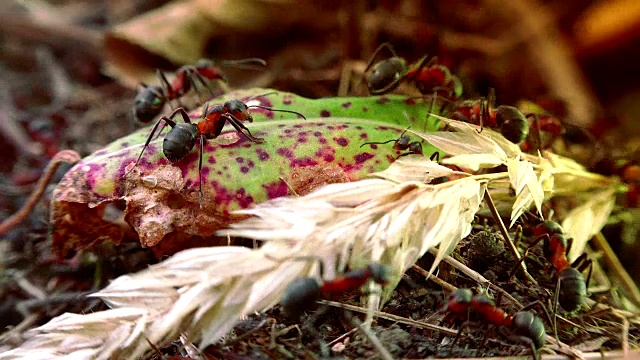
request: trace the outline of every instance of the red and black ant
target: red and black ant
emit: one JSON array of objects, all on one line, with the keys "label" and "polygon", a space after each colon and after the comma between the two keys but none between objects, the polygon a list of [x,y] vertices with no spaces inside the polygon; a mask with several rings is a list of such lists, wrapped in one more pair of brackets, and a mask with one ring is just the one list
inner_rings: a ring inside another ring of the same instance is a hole
[{"label": "red and black ant", "polygon": [[295,319],[299,319],[304,312],[314,310],[317,301],[324,298],[331,298],[348,291],[358,289],[370,280],[381,285],[385,285],[388,281],[388,269],[383,265],[372,261],[366,268],[350,271],[334,279],[325,281],[320,281],[313,277],[307,277],[298,279],[289,284],[282,297],[280,304],[285,315],[290,318]]},{"label": "red and black ant", "polygon": [[[531,345],[535,357],[537,358],[537,350],[546,344],[546,332],[542,320],[531,312],[527,311],[521,311],[517,312],[513,315],[509,315],[503,310],[498,307],[490,298],[483,294],[474,295],[470,289],[459,288],[450,293],[446,304],[443,310],[454,317],[466,319],[470,312],[476,314],[488,323],[509,328],[513,331],[513,333]],[[463,325],[460,329],[456,338],[457,339],[466,325]]]},{"label": "red and black ant", "polygon": [[[374,52],[369,61],[365,70],[365,77],[367,86],[370,93],[374,95],[385,94],[394,90],[404,81],[414,83],[421,94],[430,94],[435,91],[438,95],[447,99],[456,101],[462,94],[462,85],[460,81],[456,76],[451,74],[450,70],[446,67],[437,63],[437,57],[432,57],[424,56],[421,60],[417,62],[417,66],[408,66],[406,60],[398,56],[390,43],[382,43]],[[375,63],[374,62],[379,53],[386,48],[391,55],[391,57]]]},{"label": "red and black ant", "polygon": [[[178,101],[179,107],[183,107],[179,99],[194,88],[200,99],[202,97],[196,84],[196,80],[204,87],[208,89],[212,98],[214,95],[204,79],[226,81],[225,77],[213,61],[208,59],[200,59],[193,65],[187,65],[183,66],[176,71],[174,80],[169,82],[163,72],[159,69],[157,72],[162,85],[153,85],[149,86],[143,83],[141,84],[143,88],[138,93],[135,98],[132,114],[137,120],[144,123],[148,123],[162,111],[166,102],[174,100]],[[258,58],[224,61],[219,64],[222,66],[243,66],[252,68],[266,66],[266,62]]]},{"label": "red and black ant", "polygon": [[[170,115],[161,117],[156,123],[148,137],[138,158],[132,168],[128,170],[125,176],[137,165],[159,126],[163,122],[169,125],[171,129],[163,139],[163,153],[168,160],[176,163],[192,151],[198,139],[200,152],[198,169],[199,175],[199,197],[200,207],[202,207],[202,176],[201,172],[205,140],[215,138],[221,134],[224,125],[228,122],[239,132],[250,141],[258,143],[263,142],[262,138],[254,137],[248,128],[241,123],[244,121],[253,122],[253,118],[247,109],[254,107],[275,111],[293,113],[305,119],[304,115],[296,111],[284,110],[278,110],[258,105],[248,105],[240,100],[234,99],[226,102],[222,105],[215,105],[210,108],[206,106],[202,114],[202,120],[194,124],[183,107],[177,109]],[[185,123],[176,123],[173,119],[179,114]]]},{"label": "red and black ant", "polygon": [[[587,291],[588,284],[591,274],[592,266],[592,262],[585,253],[578,257],[573,263],[569,263],[567,256],[570,246],[570,240],[566,237],[562,228],[556,221],[546,220],[530,229],[533,236],[537,236],[535,240],[528,248],[520,261],[524,261],[529,250],[539,242],[544,240],[543,249],[543,254],[548,261],[552,264],[558,275],[554,304],[554,312],[555,314],[558,302],[565,311],[573,311],[579,308],[586,300],[588,296]],[[586,280],[581,272],[589,268],[588,276]],[[514,273],[513,271],[510,278]]]},{"label": "red and black ant", "polygon": [[529,131],[529,123],[526,117],[516,108],[512,106],[502,105],[495,107],[495,92],[490,88],[488,97],[474,100],[467,100],[457,103],[455,109],[450,117],[451,119],[471,123],[482,127],[486,126],[490,128],[499,129],[501,134],[508,140],[516,144],[520,144],[528,137]]},{"label": "red and black ant", "polygon": [[386,141],[382,142],[366,142],[360,145],[360,147],[364,146],[368,144],[372,145],[377,144],[386,144],[392,142],[394,143],[393,149],[400,151],[409,150],[405,153],[400,154],[397,158],[413,154],[423,155],[423,151],[422,144],[418,141],[411,142],[409,136],[404,135],[408,129],[405,129],[401,134],[399,138]]}]

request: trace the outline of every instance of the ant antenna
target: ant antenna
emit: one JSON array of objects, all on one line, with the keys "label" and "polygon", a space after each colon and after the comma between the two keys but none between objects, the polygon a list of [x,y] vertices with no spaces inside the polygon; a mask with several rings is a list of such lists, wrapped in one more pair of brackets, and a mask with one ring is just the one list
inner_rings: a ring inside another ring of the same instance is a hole
[{"label": "ant antenna", "polygon": [[360,148],[365,145],[370,144],[386,144],[392,142],[397,142],[399,138],[401,138],[411,126],[409,126],[402,132],[398,139],[392,139],[387,141],[381,142],[366,142],[360,145]]},{"label": "ant antenna", "polygon": [[265,60],[258,58],[245,58],[247,59],[231,60],[220,61],[220,66],[229,67],[234,67],[243,69],[260,70],[268,65]]},{"label": "ant antenna", "polygon": [[247,98],[245,102],[247,102],[254,99],[258,97],[262,97],[267,96],[274,94],[277,94],[277,91],[272,91],[270,92],[269,92],[262,94],[255,95],[248,98]]},{"label": "ant antenna", "polygon": [[301,117],[306,120],[307,120],[305,116],[302,114],[298,112],[290,110],[286,110],[274,109],[272,108],[259,105],[250,105],[246,107],[249,108],[254,108],[252,107],[264,109],[276,112],[283,112],[295,114]]}]

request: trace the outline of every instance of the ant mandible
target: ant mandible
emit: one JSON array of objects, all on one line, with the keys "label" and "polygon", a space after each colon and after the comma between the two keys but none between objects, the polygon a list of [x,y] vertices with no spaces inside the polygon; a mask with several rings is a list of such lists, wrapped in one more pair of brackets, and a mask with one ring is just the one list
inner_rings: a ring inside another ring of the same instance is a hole
[{"label": "ant mandible", "polygon": [[[437,63],[437,57],[430,58],[425,56],[417,62],[417,66],[408,66],[406,60],[397,55],[391,44],[387,43],[383,43],[375,50],[370,59],[365,70],[365,78],[368,89],[371,94],[376,95],[385,94],[394,90],[398,87],[401,82],[405,81],[414,83],[421,94],[430,94],[436,91],[438,95],[451,100],[457,100],[462,94],[462,85],[460,81],[456,76],[451,74],[450,70],[446,67]],[[374,62],[379,53],[386,48],[391,55],[391,57],[375,63]]]},{"label": "ant mandible", "polygon": [[495,93],[493,89],[489,89],[488,97],[474,100],[467,100],[459,102],[456,107],[450,118],[454,120],[462,121],[478,125],[482,128],[484,126],[500,130],[500,133],[508,140],[516,144],[520,144],[528,137],[529,131],[529,123],[524,115],[516,108],[512,106],[502,105],[494,108],[495,104]]},{"label": "ant mandible", "polygon": [[295,280],[288,285],[282,297],[280,304],[285,315],[290,318],[295,319],[299,319],[304,312],[314,310],[317,301],[323,298],[330,298],[348,291],[358,289],[370,280],[381,285],[385,285],[388,281],[388,270],[384,265],[374,262],[372,262],[365,268],[350,271],[332,280],[320,281],[313,277],[306,277]]},{"label": "ant mandible", "polygon": [[[226,80],[220,69],[212,60],[206,59],[200,59],[193,65],[187,65],[183,66],[177,70],[173,81],[169,82],[164,74],[161,70],[157,70],[158,77],[162,85],[154,85],[148,86],[142,82],[142,90],[136,95],[132,112],[133,117],[139,121],[144,123],[148,123],[162,111],[166,102],[174,100],[178,102],[179,107],[184,107],[180,102],[180,98],[190,91],[193,86],[199,98],[203,99],[196,84],[196,80],[203,86],[208,89],[211,96],[214,96],[213,92],[204,79],[226,81]],[[246,59],[222,61],[220,66],[236,66],[253,68],[266,66],[266,62],[258,58],[250,58]]]},{"label": "ant mandible", "polygon": [[368,144],[372,145],[375,144],[386,144],[394,141],[393,149],[400,151],[408,150],[407,152],[399,155],[396,159],[405,156],[413,154],[423,155],[423,149],[421,143],[418,141],[411,142],[409,136],[404,135],[408,129],[407,127],[401,134],[399,138],[386,141],[382,142],[366,142],[360,145],[360,148]]},{"label": "ant mandible", "polygon": [[[531,344],[534,355],[537,359],[537,350],[546,344],[546,332],[542,320],[529,311],[521,311],[517,312],[513,315],[509,315],[501,309],[489,298],[483,294],[474,295],[470,289],[459,288],[450,293],[446,304],[444,310],[455,317],[466,317],[470,311],[477,314],[484,319],[488,323],[509,328],[517,335],[524,340]],[[464,328],[464,324],[458,332],[457,339]]]},{"label": "ant mandible", "polygon": [[[163,153],[170,162],[176,162],[188,155],[199,140],[199,163],[198,167],[199,181],[199,201],[201,209],[203,196],[202,185],[202,164],[205,140],[215,138],[221,134],[224,125],[228,122],[239,132],[250,141],[260,143],[265,140],[253,136],[248,128],[241,123],[244,121],[253,122],[253,118],[247,109],[254,107],[275,111],[293,113],[305,119],[304,115],[296,111],[284,110],[278,110],[258,105],[248,105],[240,100],[234,99],[226,102],[222,105],[215,105],[209,109],[208,103],[202,114],[202,120],[193,124],[185,109],[181,107],[175,110],[169,117],[163,116],[158,120],[147,138],[142,150],[134,165],[125,173],[126,177],[137,165],[159,126],[163,122],[169,125],[171,129],[163,139]],[[173,119],[179,114],[185,123],[176,123]]]}]

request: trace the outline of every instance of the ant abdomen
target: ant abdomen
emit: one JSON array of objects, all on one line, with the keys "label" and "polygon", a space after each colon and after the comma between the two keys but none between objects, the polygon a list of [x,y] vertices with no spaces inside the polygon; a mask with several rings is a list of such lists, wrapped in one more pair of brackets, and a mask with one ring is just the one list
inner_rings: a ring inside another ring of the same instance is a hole
[{"label": "ant abdomen", "polygon": [[521,112],[516,108],[511,106],[501,105],[496,108],[496,113],[495,115],[496,123],[500,128],[501,134],[508,140],[516,144],[523,142],[527,137],[529,133],[529,125],[527,120]]},{"label": "ant abdomen", "polygon": [[583,303],[584,303],[587,297],[587,291],[585,279],[582,273],[573,267],[568,267],[560,272],[559,277],[561,284],[558,296],[558,302],[563,309],[570,312],[575,310]]},{"label": "ant abdomen", "polygon": [[516,334],[523,337],[531,339],[538,350],[546,344],[546,332],[542,320],[529,311],[520,311],[513,316],[512,323]]},{"label": "ant abdomen", "polygon": [[316,301],[322,297],[322,293],[321,286],[315,278],[309,277],[297,279],[289,284],[283,295],[280,303],[283,312],[289,319],[299,319],[302,314],[306,311],[313,311],[317,305]]},{"label": "ant abdomen", "polygon": [[165,137],[163,141],[163,152],[166,158],[171,162],[175,162],[183,158],[192,150],[195,145],[195,142],[198,135],[198,128],[196,125],[189,123],[178,123]]},{"label": "ant abdomen", "polygon": [[380,89],[384,89],[385,92],[393,90],[397,85],[391,88],[388,88],[392,83],[401,77],[406,70],[406,62],[399,58],[393,58],[380,62],[374,65],[371,70],[366,76],[366,81],[368,85],[369,89],[372,94],[377,94],[381,92]]}]

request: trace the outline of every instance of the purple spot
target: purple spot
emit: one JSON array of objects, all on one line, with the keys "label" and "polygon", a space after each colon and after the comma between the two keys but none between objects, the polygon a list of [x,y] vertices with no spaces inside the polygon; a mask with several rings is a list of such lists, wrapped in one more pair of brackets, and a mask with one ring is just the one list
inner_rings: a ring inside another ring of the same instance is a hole
[{"label": "purple spot", "polygon": [[344,108],[348,108],[353,104],[350,102],[345,102],[347,103],[343,103],[342,106]]},{"label": "purple spot", "polygon": [[267,152],[259,148],[256,149],[256,154],[258,155],[258,159],[262,161],[268,160],[270,156],[269,155]]},{"label": "purple spot", "polygon": [[323,117],[330,117],[331,115],[331,113],[327,110],[323,110],[320,112],[320,116]]},{"label": "purple spot", "polygon": [[210,164],[216,164],[216,160],[214,156],[210,156],[207,161]]},{"label": "purple spot", "polygon": [[349,140],[346,138],[342,137],[338,137],[333,139],[338,145],[345,147],[349,145]]},{"label": "purple spot", "polygon": [[284,133],[289,134],[294,130],[290,129],[286,129],[285,128]]},{"label": "purple spot", "polygon": [[328,124],[327,129],[331,130],[335,130],[335,127],[333,125],[329,125]]},{"label": "purple spot", "polygon": [[288,195],[288,188],[282,179],[274,182],[262,185],[266,192],[268,199],[271,199]]},{"label": "purple spot", "polygon": [[222,175],[222,171],[219,170],[215,173],[217,173],[217,175]]},{"label": "purple spot", "polygon": [[366,139],[368,138],[368,134],[366,133],[361,133],[360,136],[361,139]]},{"label": "purple spot", "polygon": [[358,130],[362,130],[364,128],[362,126],[358,125],[354,127]]},{"label": "purple spot", "polygon": [[192,180],[189,180],[185,181],[185,188],[188,188],[192,186],[193,185],[193,181]]},{"label": "purple spot", "polygon": [[368,112],[368,108],[367,107],[363,107],[362,110],[364,112]]},{"label": "purple spot", "polygon": [[374,157],[374,154],[366,152],[359,154],[354,156],[354,158],[355,162],[359,164],[364,162]]},{"label": "purple spot", "polygon": [[249,167],[245,166],[243,166],[240,168],[241,172],[245,174],[249,172]]},{"label": "purple spot", "polygon": [[293,167],[301,167],[314,166],[318,164],[313,158],[309,157],[304,157],[306,158],[293,159],[291,163],[292,168]]},{"label": "purple spot", "polygon": [[326,126],[325,125],[325,123],[323,122],[319,122],[315,123],[315,126],[320,127]]},{"label": "purple spot", "polygon": [[205,176],[209,174],[210,170],[211,169],[207,167],[203,167],[201,170],[201,174],[205,175]]},{"label": "purple spot", "polygon": [[286,148],[278,148],[276,152],[277,154],[290,159],[294,157],[294,155],[292,151],[290,149]]},{"label": "purple spot", "polygon": [[124,142],[120,144],[121,148],[124,148],[129,146],[129,143],[128,142]]},{"label": "purple spot", "polygon": [[283,124],[280,124],[279,123],[278,128],[283,128],[287,125]]},{"label": "purple spot", "polygon": [[284,96],[283,100],[283,104],[286,105],[291,105],[292,103],[292,97],[289,95],[285,95],[287,96]]},{"label": "purple spot", "polygon": [[250,206],[254,201],[252,196],[250,195],[246,195],[246,192],[244,188],[242,188],[236,192],[236,198],[241,208],[246,208]]},{"label": "purple spot", "polygon": [[224,170],[228,170],[228,166],[226,165],[224,165],[223,168]]},{"label": "purple spot", "polygon": [[324,161],[329,162],[333,162],[335,160],[335,156],[332,154],[328,154],[324,155]]},{"label": "purple spot", "polygon": [[244,158],[240,157],[238,157],[237,156],[236,161],[240,164],[244,163]]},{"label": "purple spot", "polygon": [[300,136],[297,138],[297,142],[300,143],[306,143],[307,141],[307,140],[306,136]]},{"label": "purple spot", "polygon": [[301,128],[304,126],[301,124],[298,124],[294,125],[294,128]]},{"label": "purple spot", "polygon": [[319,143],[322,144],[326,144],[327,142],[328,141],[324,138],[322,138],[318,139]]},{"label": "purple spot", "polygon": [[415,105],[416,103],[416,102],[415,98],[409,98],[405,100],[404,103],[408,105]]},{"label": "purple spot", "polygon": [[319,131],[316,131],[312,134],[316,137],[321,137],[322,135],[323,134]]},{"label": "purple spot", "polygon": [[384,96],[382,96],[378,98],[376,102],[380,104],[385,104],[389,102],[390,100],[386,97]]}]

